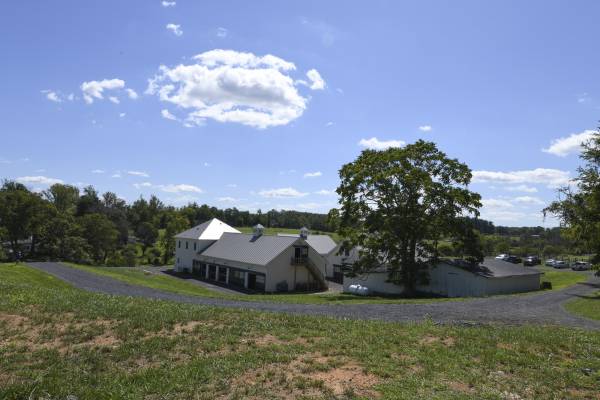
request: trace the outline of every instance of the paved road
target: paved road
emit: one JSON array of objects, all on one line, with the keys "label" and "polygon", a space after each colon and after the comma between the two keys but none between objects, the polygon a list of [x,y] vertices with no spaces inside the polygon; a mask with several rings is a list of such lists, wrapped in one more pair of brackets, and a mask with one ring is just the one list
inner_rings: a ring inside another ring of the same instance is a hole
[{"label": "paved road", "polygon": [[595,330],[600,329],[600,322],[574,316],[566,312],[562,306],[564,302],[578,296],[584,295],[600,288],[600,279],[592,278],[588,283],[575,285],[566,289],[525,295],[501,296],[460,301],[438,302],[426,304],[356,304],[334,305],[291,304],[267,302],[249,302],[181,295],[135,285],[69,267],[59,263],[45,262],[43,263],[28,263],[33,267],[51,274],[81,289],[115,295],[124,295],[173,301],[193,304],[250,309],[254,310],[328,316],[340,318],[407,322],[412,321],[420,321],[428,318],[440,323],[492,323],[561,325]]}]

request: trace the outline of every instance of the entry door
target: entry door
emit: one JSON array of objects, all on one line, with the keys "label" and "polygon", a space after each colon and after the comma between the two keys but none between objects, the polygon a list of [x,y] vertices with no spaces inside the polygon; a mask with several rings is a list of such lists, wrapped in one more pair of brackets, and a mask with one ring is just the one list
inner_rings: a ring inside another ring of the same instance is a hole
[{"label": "entry door", "polygon": [[251,273],[249,273],[248,276],[248,288],[253,290],[256,289],[256,275]]}]

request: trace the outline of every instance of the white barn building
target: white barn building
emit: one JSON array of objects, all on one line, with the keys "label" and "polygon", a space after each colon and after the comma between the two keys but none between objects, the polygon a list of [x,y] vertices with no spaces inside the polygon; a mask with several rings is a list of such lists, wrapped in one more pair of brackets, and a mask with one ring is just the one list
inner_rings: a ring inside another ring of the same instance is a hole
[{"label": "white barn building", "polygon": [[314,290],[321,290],[327,288],[326,273],[326,262],[320,253],[323,249],[311,247],[309,231],[303,228],[300,235],[277,236],[264,234],[264,227],[256,225],[252,234],[244,234],[217,219],[213,219],[175,236],[176,240],[176,259],[175,268],[176,272],[193,274],[200,279],[241,290],[257,292],[278,292]]}]

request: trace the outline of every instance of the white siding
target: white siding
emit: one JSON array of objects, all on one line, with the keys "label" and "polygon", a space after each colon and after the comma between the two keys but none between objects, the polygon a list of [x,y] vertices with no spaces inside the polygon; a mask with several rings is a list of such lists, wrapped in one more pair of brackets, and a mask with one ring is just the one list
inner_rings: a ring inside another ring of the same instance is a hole
[{"label": "white siding", "polygon": [[[185,272],[183,271],[191,272],[193,260],[199,252],[204,250],[214,242],[213,240],[180,239],[176,237],[175,248],[175,271],[180,272]],[[194,242],[196,245],[196,249],[194,249]],[[187,244],[187,250],[186,247],[186,242]]]}]

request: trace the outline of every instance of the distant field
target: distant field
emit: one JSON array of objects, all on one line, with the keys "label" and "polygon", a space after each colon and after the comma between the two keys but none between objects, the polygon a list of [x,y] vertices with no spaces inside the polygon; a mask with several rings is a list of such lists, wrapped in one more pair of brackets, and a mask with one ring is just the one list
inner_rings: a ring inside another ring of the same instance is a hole
[{"label": "distant field", "polygon": [[465,327],[427,323],[411,324],[342,320],[196,306],[169,302],[99,294],[78,290],[51,276],[23,265],[0,265],[0,398],[7,400],[28,399],[65,399],[71,396],[81,399],[324,399],[555,399],[559,398],[588,399],[597,398],[600,375],[600,333],[555,327],[485,325]]},{"label": "distant field", "polygon": [[[281,228],[265,228],[264,233],[268,235],[275,235],[279,233],[292,234],[299,234],[299,229]],[[334,232],[327,232],[323,231],[311,230],[310,232],[313,234],[325,234],[330,236],[334,241],[339,242],[340,238],[338,234]],[[251,227],[235,227],[243,233],[253,233],[253,228]]]}]

